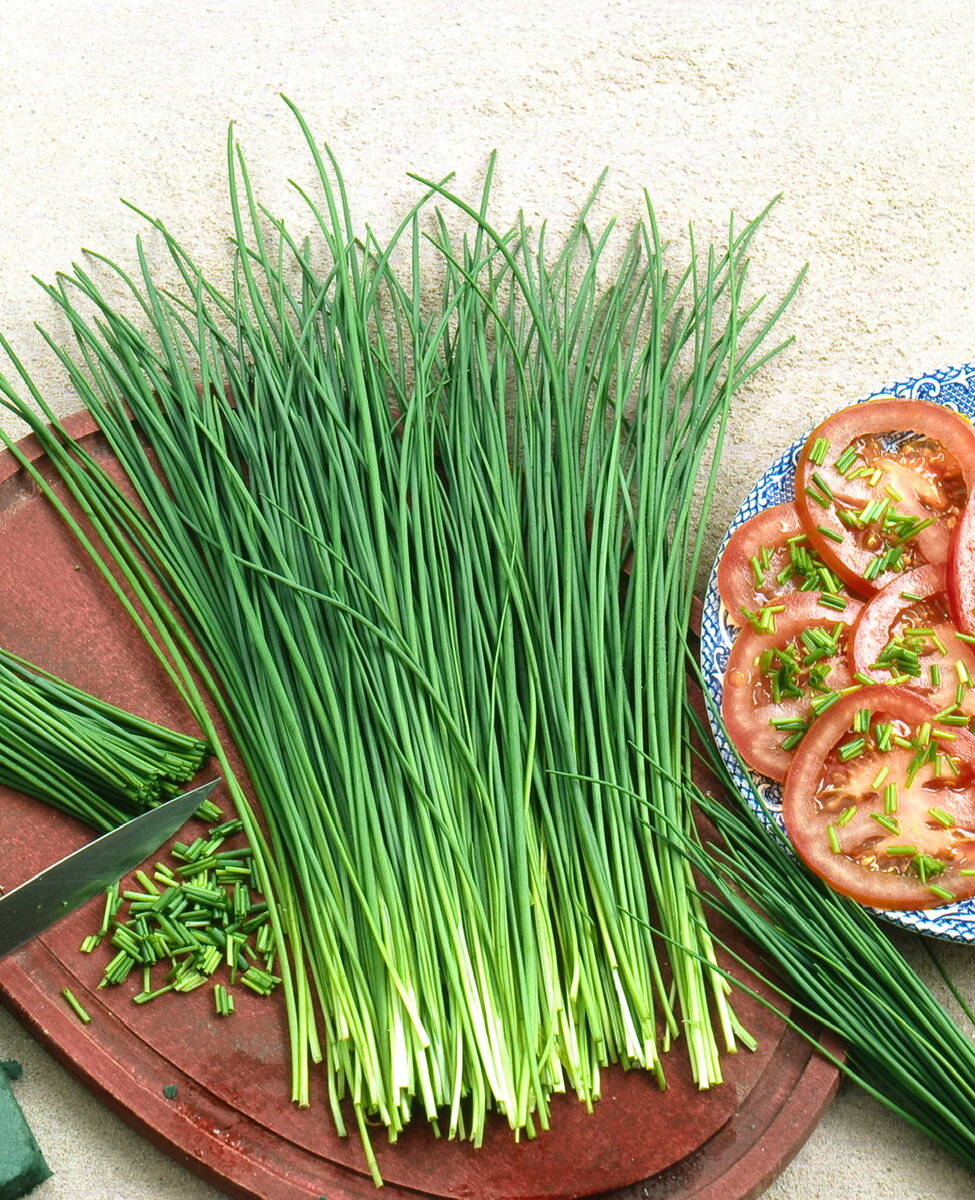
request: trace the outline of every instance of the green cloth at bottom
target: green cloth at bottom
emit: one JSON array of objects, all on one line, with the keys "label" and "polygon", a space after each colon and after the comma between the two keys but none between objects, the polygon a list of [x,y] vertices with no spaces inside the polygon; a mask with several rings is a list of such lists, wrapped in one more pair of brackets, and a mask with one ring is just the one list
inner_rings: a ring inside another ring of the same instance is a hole
[{"label": "green cloth at bottom", "polygon": [[9,1077],[20,1077],[19,1065],[14,1063],[0,1063],[0,1200],[19,1200],[51,1175],[35,1139],[11,1090]]}]

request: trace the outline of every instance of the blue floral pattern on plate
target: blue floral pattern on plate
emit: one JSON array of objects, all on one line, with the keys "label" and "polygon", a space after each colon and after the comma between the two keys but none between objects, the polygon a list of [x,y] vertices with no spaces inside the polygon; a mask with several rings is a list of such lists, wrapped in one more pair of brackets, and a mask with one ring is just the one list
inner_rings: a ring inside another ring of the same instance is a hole
[{"label": "blue floral pattern on plate", "polygon": [[[949,366],[925,375],[903,380],[861,398],[861,402],[884,396],[924,399],[950,407],[975,420],[975,362],[959,366]],[[704,598],[701,634],[701,661],[705,685],[715,711],[720,711],[723,679],[735,631],[718,598],[713,570]],[[975,899],[931,910],[911,911],[873,910],[880,918],[914,932],[975,945]],[[802,437],[774,461],[756,483],[736,515],[723,540],[719,556],[732,532],[757,512],[793,498],[796,463],[807,437]],[[781,786],[760,775],[744,771],[721,727],[712,720],[713,730],[721,756],[744,799],[765,824],[773,820],[781,827]]]}]

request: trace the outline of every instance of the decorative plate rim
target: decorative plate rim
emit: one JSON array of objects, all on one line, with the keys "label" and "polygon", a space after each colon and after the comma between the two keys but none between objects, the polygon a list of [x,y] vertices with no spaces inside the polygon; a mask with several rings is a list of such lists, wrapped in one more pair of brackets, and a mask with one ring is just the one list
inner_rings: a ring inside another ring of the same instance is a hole
[{"label": "decorative plate rim", "polygon": [[[715,715],[720,710],[725,670],[735,631],[717,594],[716,566],[732,533],[750,517],[772,505],[793,499],[796,462],[809,434],[809,430],[781,453],[766,469],[753,485],[722,538],[705,592],[702,609],[700,656],[705,689],[709,699],[709,719],[719,752],[743,800],[768,829],[772,821],[781,831],[783,827],[780,812],[781,785],[743,767]],[[927,400],[944,405],[975,421],[975,361],[946,367],[897,381],[859,398],[858,404],[884,396]],[[975,898],[934,909],[918,910],[868,910],[883,920],[910,931],[942,939],[975,944]]]}]

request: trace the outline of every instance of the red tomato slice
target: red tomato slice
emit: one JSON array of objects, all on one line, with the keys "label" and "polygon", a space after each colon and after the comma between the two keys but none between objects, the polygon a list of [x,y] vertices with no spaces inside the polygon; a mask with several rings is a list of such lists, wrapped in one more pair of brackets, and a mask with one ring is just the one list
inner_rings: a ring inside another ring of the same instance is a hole
[{"label": "red tomato slice", "polygon": [[904,573],[874,595],[861,611],[854,628],[850,646],[852,671],[880,682],[895,681],[925,697],[935,706],[936,711],[951,710],[948,722],[960,725],[975,714],[975,647],[955,628],[946,588],[946,569],[943,563],[933,563]]},{"label": "red tomato slice", "polygon": [[729,538],[719,561],[716,574],[716,586],[729,618],[735,624],[750,623],[768,605],[776,603],[781,596],[801,590],[834,596],[834,606],[841,610],[849,593],[811,546],[794,504],[787,502],[763,510],[739,526]]},{"label": "red tomato slice", "polygon": [[831,702],[837,692],[854,685],[847,658],[847,636],[862,605],[852,600],[842,613],[823,607],[813,593],[797,593],[779,599],[774,629],[762,634],[749,626],[740,630],[732,647],[724,679],[722,715],[726,729],[743,760],[755,770],[775,780],[784,780],[794,752],[820,705]]},{"label": "red tomato slice", "polygon": [[796,507],[813,543],[825,562],[855,591],[869,596],[905,571],[929,562],[945,561],[953,529],[975,485],[975,428],[956,412],[931,402],[881,397],[870,402],[852,405],[831,416],[813,431],[803,448],[796,471]]},{"label": "red tomato slice", "polygon": [[784,786],[782,812],[787,832],[800,857],[831,886],[863,904],[882,909],[918,909],[938,906],[975,896],[975,735],[965,729],[948,729],[935,720],[936,711],[926,699],[897,686],[873,685],[845,695],[812,725],[796,751]]}]

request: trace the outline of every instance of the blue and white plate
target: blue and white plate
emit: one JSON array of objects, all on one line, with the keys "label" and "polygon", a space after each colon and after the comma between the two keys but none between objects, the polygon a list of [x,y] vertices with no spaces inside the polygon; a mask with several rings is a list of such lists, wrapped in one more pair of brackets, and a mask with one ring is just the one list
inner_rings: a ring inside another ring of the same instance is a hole
[{"label": "blue and white plate", "polygon": [[[885,395],[924,400],[945,405],[975,420],[975,363],[943,368],[932,373],[898,382],[862,398],[861,402]],[[735,631],[718,597],[715,572],[712,573],[704,600],[701,637],[701,660],[705,683],[716,711],[720,711],[724,675]],[[875,910],[878,916],[911,931],[975,945],[975,898],[932,910],[909,911]],[[759,511],[794,498],[795,467],[806,439],[805,435],[784,452],[763,474],[745,500],[724,537],[719,555],[733,531]],[[746,802],[765,823],[772,819],[781,826],[781,785],[753,772],[746,776],[723,730],[712,722],[720,753]]]}]

